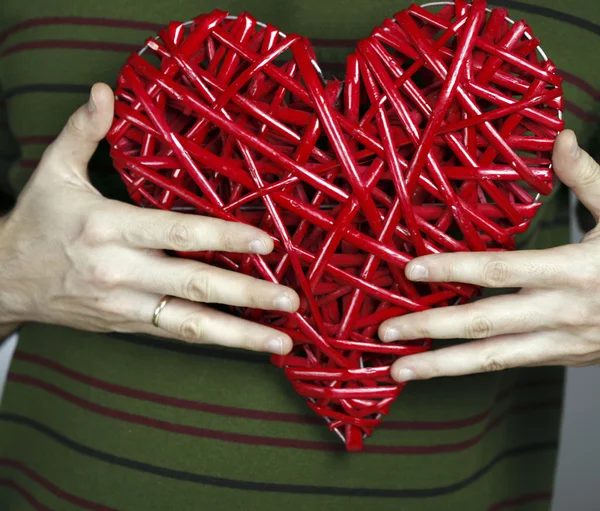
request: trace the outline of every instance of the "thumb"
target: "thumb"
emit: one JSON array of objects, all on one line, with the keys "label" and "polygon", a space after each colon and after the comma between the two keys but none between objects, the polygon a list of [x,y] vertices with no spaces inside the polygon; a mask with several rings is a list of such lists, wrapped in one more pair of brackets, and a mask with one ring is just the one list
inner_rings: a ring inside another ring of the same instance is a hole
[{"label": "thumb", "polygon": [[572,189],[576,196],[594,217],[597,222],[600,218],[600,166],[590,155],[579,147],[575,133],[570,130],[566,130],[557,137],[554,147],[553,164],[556,174],[565,185]]},{"label": "thumb", "polygon": [[55,168],[61,171],[70,170],[87,178],[87,166],[100,141],[104,138],[112,123],[114,108],[114,96],[110,87],[102,83],[97,83],[91,88],[89,100],[72,114],[56,140],[48,147],[43,159],[44,167]]}]

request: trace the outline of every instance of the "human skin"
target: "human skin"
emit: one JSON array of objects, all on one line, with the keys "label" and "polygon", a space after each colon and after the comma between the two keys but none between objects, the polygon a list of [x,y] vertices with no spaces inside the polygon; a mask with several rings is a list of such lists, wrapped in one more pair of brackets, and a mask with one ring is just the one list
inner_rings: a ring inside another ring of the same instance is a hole
[{"label": "human skin", "polygon": [[[379,329],[380,338],[387,342],[420,338],[449,339],[456,338],[477,340],[399,359],[392,367],[392,376],[399,382],[445,376],[457,376],[523,366],[563,365],[568,367],[600,364],[600,230],[597,224],[579,243],[549,249],[508,252],[438,254],[416,258],[405,268],[406,277],[416,282],[462,282],[490,288],[521,288],[517,293],[491,297],[467,304],[418,312],[382,322]],[[579,148],[575,134],[567,129],[556,139],[553,155],[553,166],[557,175],[591,213],[597,223],[600,217],[600,167],[586,152]]]},{"label": "human skin", "polygon": [[[288,336],[274,329],[225,314],[203,304],[215,303],[291,312],[298,308],[299,298],[296,292],[284,286],[217,268],[200,262],[167,256],[164,250],[191,251],[218,251],[265,254],[273,250],[273,240],[259,228],[212,218],[142,208],[104,198],[89,182],[86,166],[101,139],[106,135],[113,118],[114,96],[108,85],[96,84],[92,89],[89,101],[72,115],[56,141],[47,148],[38,167],[11,212],[0,220],[0,339],[25,322],[51,323],[88,331],[144,333],[196,343],[210,343],[282,354],[291,351],[292,341]],[[158,329],[152,323],[155,309],[164,295],[174,296],[160,313]]]},{"label": "human skin", "polygon": [[[27,321],[64,325],[81,330],[144,333],[199,343],[208,343],[285,354],[293,347],[290,337],[278,331],[218,312],[202,303],[218,303],[292,312],[298,308],[299,296],[291,289],[193,261],[168,257],[163,250],[195,251],[212,250],[266,254],[274,248],[270,237],[254,227],[198,216],[144,209],[103,198],[87,178],[87,162],[108,130],[113,116],[113,93],[107,85],[96,84],[89,101],[72,115],[58,139],[50,145],[13,211],[0,219],[0,339]],[[536,251],[440,254],[414,259],[406,268],[406,276],[413,281],[464,282],[491,288],[522,288],[518,293],[484,299],[470,304],[430,310],[387,320],[378,329],[383,342],[423,338],[464,338],[476,341],[398,359],[391,371],[397,381],[469,374],[520,366],[598,364],[600,358],[600,230],[597,226],[578,244]],[[572,190],[598,221],[600,214],[600,166],[578,146],[574,132],[566,130],[556,140],[553,161],[557,176]],[[153,312],[164,294],[175,296],[161,313],[159,329],[152,325]]]}]

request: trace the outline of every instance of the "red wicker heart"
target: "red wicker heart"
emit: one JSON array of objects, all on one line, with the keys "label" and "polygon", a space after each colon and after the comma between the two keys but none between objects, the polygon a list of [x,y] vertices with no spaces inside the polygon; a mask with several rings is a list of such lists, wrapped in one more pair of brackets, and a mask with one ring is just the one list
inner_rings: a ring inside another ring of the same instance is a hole
[{"label": "red wicker heart", "polygon": [[477,292],[472,286],[448,284],[413,284],[403,276],[403,267],[416,255],[440,252],[514,249],[514,235],[526,230],[539,205],[535,197],[551,192],[550,152],[561,125],[562,89],[554,65],[537,54],[538,43],[524,22],[512,24],[502,9],[486,12],[484,0],[471,4],[460,0],[436,13],[414,6],[383,22],[347,59],[346,83],[322,81],[309,41],[296,35],[286,36],[246,15],[231,19],[219,11],[197,17],[191,24],[174,23],[148,42],[145,55],[132,54],[119,76],[115,120],[108,137],[115,166],[125,181],[132,199],[139,205],[208,215],[258,225],[276,239],[276,251],[268,257],[217,253],[183,254],[298,289],[303,299],[300,311],[292,315],[243,309],[235,312],[287,332],[296,341],[292,354],[273,358],[297,390],[345,441],[349,450],[359,450],[403,388],[389,377],[389,367],[397,357],[430,349],[430,340],[382,345],[376,338],[377,325],[393,316],[465,301]]}]

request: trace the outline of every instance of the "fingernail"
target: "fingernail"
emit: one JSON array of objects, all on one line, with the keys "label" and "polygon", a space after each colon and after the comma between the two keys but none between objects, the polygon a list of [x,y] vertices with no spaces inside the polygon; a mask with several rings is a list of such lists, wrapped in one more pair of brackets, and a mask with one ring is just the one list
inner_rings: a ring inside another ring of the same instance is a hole
[{"label": "fingernail", "polygon": [[416,375],[415,374],[411,369],[403,368],[402,369],[395,371],[392,375],[393,379],[400,383],[410,381],[414,379]]},{"label": "fingernail", "polygon": [[252,241],[249,245],[249,249],[251,253],[260,254],[265,254],[269,253],[269,251],[266,244],[263,240],[259,239],[257,239]]},{"label": "fingernail", "polygon": [[383,338],[384,341],[392,341],[396,340],[400,337],[400,333],[398,329],[394,328],[389,328],[385,330]]},{"label": "fingernail", "polygon": [[267,346],[267,350],[275,354],[279,355],[283,355],[283,340],[280,338],[276,338],[268,341]]},{"label": "fingernail", "polygon": [[573,139],[573,143],[570,152],[570,156],[574,158],[578,157],[580,151],[580,147],[579,147],[576,135],[574,135]]},{"label": "fingernail", "polygon": [[90,92],[89,101],[88,99],[87,107],[89,112],[92,113],[96,110],[96,107],[93,96],[93,92]]},{"label": "fingernail", "polygon": [[415,264],[410,267],[409,274],[409,279],[414,281],[423,280],[427,278],[428,274],[427,268],[420,264]]},{"label": "fingernail", "polygon": [[274,305],[277,310],[288,312],[292,312],[293,308],[292,302],[290,298],[285,295],[284,295],[277,297],[274,301]]}]

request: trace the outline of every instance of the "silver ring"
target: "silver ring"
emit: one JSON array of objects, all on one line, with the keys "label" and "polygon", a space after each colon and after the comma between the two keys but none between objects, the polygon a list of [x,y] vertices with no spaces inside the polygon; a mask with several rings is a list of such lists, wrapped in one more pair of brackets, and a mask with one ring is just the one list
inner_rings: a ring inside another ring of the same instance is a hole
[{"label": "silver ring", "polygon": [[168,303],[172,297],[168,295],[165,295],[161,300],[154,312],[152,322],[153,326],[159,328],[159,318],[162,311]]}]

